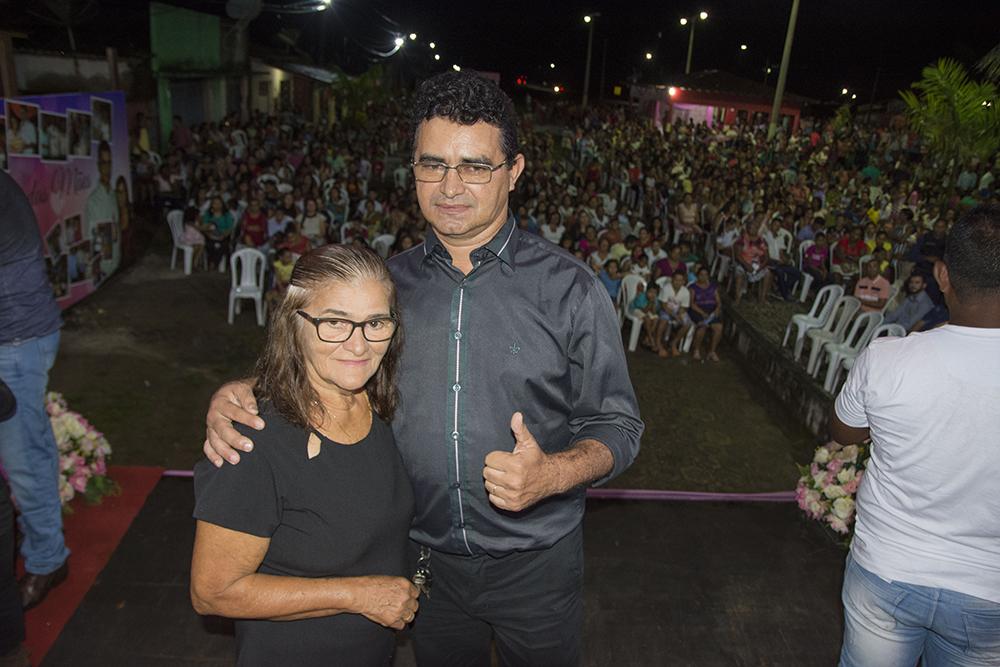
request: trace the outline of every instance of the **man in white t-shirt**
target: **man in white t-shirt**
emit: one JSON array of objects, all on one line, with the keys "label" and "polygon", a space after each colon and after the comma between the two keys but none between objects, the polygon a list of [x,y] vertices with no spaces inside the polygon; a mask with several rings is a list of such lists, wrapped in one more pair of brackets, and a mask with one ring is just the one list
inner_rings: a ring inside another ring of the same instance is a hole
[{"label": "man in white t-shirt", "polygon": [[[693,324],[688,313],[690,305],[690,293],[686,286],[687,276],[683,270],[678,270],[669,279],[662,277],[656,281],[659,288],[659,297],[660,305],[659,316],[654,339],[655,345],[654,349],[661,357],[680,356],[679,346]],[[661,344],[669,327],[670,331],[669,351]]]},{"label": "man in white t-shirt", "polygon": [[838,442],[851,443],[872,439],[871,458],[857,494],[857,524],[843,584],[845,631],[840,666],[914,666],[922,658],[922,665],[1000,665],[1000,206],[983,206],[968,212],[949,232],[944,260],[935,262],[934,272],[951,314],[949,325],[907,337],[876,339],[858,358],[831,416],[831,434]]}]

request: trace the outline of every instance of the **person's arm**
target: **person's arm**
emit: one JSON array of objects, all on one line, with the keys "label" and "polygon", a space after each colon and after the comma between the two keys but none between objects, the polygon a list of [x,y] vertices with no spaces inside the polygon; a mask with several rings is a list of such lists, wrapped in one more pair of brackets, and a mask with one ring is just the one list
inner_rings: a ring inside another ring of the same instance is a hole
[{"label": "person's arm", "polygon": [[719,289],[716,289],[714,294],[715,298],[716,306],[712,314],[717,316],[721,314],[722,307],[722,303],[720,295]]},{"label": "person's arm", "polygon": [[601,297],[596,282],[590,285],[576,314],[573,334],[567,350],[572,379],[572,409],[568,425],[573,437],[568,449],[548,455],[525,427],[520,413],[515,413],[510,421],[516,443],[513,452],[495,451],[487,454],[483,474],[490,501],[498,508],[511,511],[521,511],[552,495],[563,493],[582,485],[605,483],[625,470],[638,454],[643,427],[629,375],[616,317],[606,298]]},{"label": "person's arm", "polygon": [[257,572],[271,540],[198,520],[191,569],[191,597],[193,606],[198,613],[237,618],[265,619],[275,621],[294,620],[350,613],[360,614],[383,626],[401,629],[412,619],[418,607],[416,586],[402,577],[372,576],[333,578],[309,578],[261,574]]},{"label": "person's arm", "polygon": [[250,378],[225,384],[213,394],[206,416],[206,438],[203,448],[204,455],[217,467],[222,467],[224,460],[236,465],[240,460],[238,450],[249,452],[253,447],[253,442],[233,428],[234,421],[259,431],[265,428],[264,420],[259,417],[257,404],[252,390],[257,380]]},{"label": "person's arm", "polygon": [[858,444],[870,438],[870,431],[867,412],[868,384],[872,355],[872,348],[866,348],[857,358],[840,393],[832,406],[829,422],[829,427],[831,438],[843,445]]}]

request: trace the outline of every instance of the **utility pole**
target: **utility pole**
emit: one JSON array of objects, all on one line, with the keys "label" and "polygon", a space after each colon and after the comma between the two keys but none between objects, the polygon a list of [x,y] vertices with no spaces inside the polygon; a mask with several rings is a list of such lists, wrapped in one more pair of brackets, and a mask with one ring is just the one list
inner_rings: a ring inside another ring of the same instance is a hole
[{"label": "utility pole", "polygon": [[589,25],[588,34],[588,39],[584,82],[582,100],[582,106],[586,107],[588,103],[589,84],[590,82],[593,32],[595,19],[601,14],[586,15],[583,20]]},{"label": "utility pole", "polygon": [[599,100],[603,101],[604,97],[605,87],[606,61],[608,40],[606,37],[603,41],[602,61],[600,81]]},{"label": "utility pole", "polygon": [[695,20],[692,18],[690,23],[689,40],[686,63],[685,70],[685,75],[690,74],[692,62],[694,38],[695,26]]},{"label": "utility pole", "polygon": [[800,0],[793,0],[788,25],[776,89],[769,122],[767,138],[769,142],[775,136],[786,82],[787,74]]}]

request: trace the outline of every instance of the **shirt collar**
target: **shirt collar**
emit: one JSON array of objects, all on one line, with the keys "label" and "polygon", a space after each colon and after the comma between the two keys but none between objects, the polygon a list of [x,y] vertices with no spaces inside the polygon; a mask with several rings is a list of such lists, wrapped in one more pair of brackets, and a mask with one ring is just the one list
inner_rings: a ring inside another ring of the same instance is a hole
[{"label": "shirt collar", "polygon": [[[513,271],[514,265],[514,252],[516,245],[518,230],[518,225],[512,213],[508,212],[507,220],[494,236],[484,245],[472,251],[471,255],[474,261],[484,259],[489,255],[497,256],[503,263]],[[436,252],[448,253],[434,231],[432,227],[428,226],[425,236],[424,247],[424,262]]]}]

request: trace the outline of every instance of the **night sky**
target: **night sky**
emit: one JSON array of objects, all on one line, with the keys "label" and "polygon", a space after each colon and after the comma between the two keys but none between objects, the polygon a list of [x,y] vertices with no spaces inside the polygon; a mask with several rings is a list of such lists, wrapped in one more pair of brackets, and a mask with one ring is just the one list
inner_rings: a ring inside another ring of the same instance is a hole
[{"label": "night sky", "polygon": [[[607,44],[606,82],[609,86],[638,73],[642,80],[668,83],[669,77],[683,72],[689,32],[678,24],[679,17],[709,11],[709,20],[697,23],[693,69],[723,69],[763,81],[766,63],[775,66],[770,82],[776,81],[791,0],[706,1],[701,3],[606,0],[515,0],[488,2],[452,2],[405,0],[335,0],[329,21],[339,20],[347,29],[374,39],[388,25],[372,19],[376,11],[396,22],[401,32],[416,31],[422,44],[434,39],[443,57],[438,67],[458,65],[500,72],[507,82],[522,74],[532,83],[562,84],[579,96],[584,73],[588,29],[581,19],[585,13],[601,12],[595,24],[592,70],[591,97],[598,85],[605,40]],[[995,0],[938,2],[916,0],[801,0],[787,89],[821,100],[838,98],[842,86],[858,91],[859,101],[869,100],[877,68],[881,68],[876,97],[884,100],[919,77],[921,68],[942,56],[952,56],[970,65],[1000,41],[1000,3]],[[393,56],[421,62],[431,58],[425,45]],[[647,50],[655,55],[651,62],[643,58]],[[355,19],[368,14],[369,24]],[[738,50],[741,43],[749,45],[746,53]]]},{"label": "night sky", "polygon": [[[254,43],[274,49],[289,49],[274,38],[279,29],[296,31],[299,51],[312,59],[340,64],[348,72],[357,73],[379,59],[373,53],[391,51],[395,35],[416,32],[419,39],[390,58],[412,78],[420,78],[455,65],[500,72],[503,86],[510,88],[517,76],[526,76],[530,84],[563,85],[578,100],[582,89],[588,31],[583,14],[601,12],[594,29],[591,98],[596,98],[606,44],[606,87],[637,78],[644,83],[668,83],[683,70],[689,30],[679,25],[678,18],[708,11],[708,21],[697,21],[693,70],[722,69],[763,82],[765,66],[772,64],[771,84],[776,81],[791,0],[624,1],[620,0],[497,0],[493,2],[406,0],[334,0],[329,10],[304,16],[264,12],[250,25]],[[1000,41],[1000,0],[801,0],[787,90],[823,101],[837,100],[843,86],[858,94],[858,102],[868,102],[878,72],[877,100],[892,98],[920,76],[920,69],[943,56],[954,57],[970,66]],[[115,43],[123,53],[148,53],[148,3],[137,0],[73,0],[73,7],[93,6],[76,32],[79,48],[103,54],[103,46]],[[0,0],[8,25],[28,31],[34,49],[67,49],[65,32],[31,18],[27,10],[40,7],[36,0]],[[225,16],[225,0],[166,0],[171,3]],[[436,41],[442,60],[434,63],[427,42]],[[269,0],[268,5],[285,5],[302,0]],[[655,55],[650,62],[643,57],[647,51]]]}]

